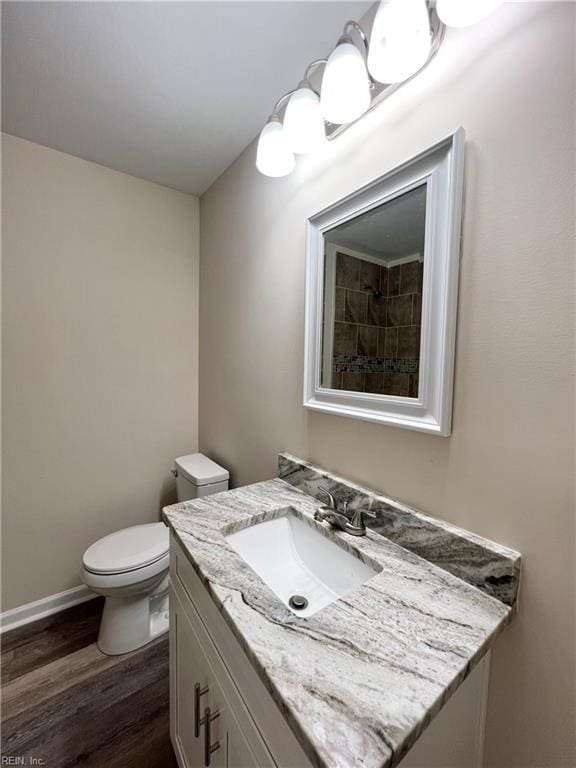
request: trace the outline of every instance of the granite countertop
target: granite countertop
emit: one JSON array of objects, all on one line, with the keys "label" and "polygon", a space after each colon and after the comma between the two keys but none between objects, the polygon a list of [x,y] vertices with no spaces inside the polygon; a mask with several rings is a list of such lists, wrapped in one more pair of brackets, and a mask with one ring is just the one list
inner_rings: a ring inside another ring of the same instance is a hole
[{"label": "granite countertop", "polygon": [[[237,638],[313,764],[330,768],[382,768],[396,765],[446,701],[488,649],[514,613],[514,608],[480,588],[371,529],[365,537],[353,537],[323,525],[326,534],[339,539],[345,548],[354,548],[361,559],[375,562],[383,570],[355,590],[306,619],[292,613],[226,542],[222,533],[245,525],[248,518],[292,506],[314,525],[313,516],[321,502],[289,483],[299,478],[311,482],[310,472],[318,474],[324,485],[341,486],[347,482],[287,455],[281,458],[281,474],[290,475],[290,482],[280,478],[164,508],[164,517],[230,628]],[[487,562],[498,573],[497,584],[506,570],[507,595],[516,598],[519,554],[425,516],[425,520],[459,543],[465,542],[487,554],[477,565],[490,586]],[[387,522],[396,503],[372,493],[370,501],[373,509],[384,503]],[[419,515],[405,506],[397,505],[398,515]],[[360,501],[368,491],[348,483]],[[515,588],[510,592],[510,573],[516,575]]]}]

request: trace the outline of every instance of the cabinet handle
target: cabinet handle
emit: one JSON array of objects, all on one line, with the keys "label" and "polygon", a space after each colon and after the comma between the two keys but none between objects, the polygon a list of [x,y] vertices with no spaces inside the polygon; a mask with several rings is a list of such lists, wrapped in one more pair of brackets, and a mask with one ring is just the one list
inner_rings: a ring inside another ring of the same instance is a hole
[{"label": "cabinet handle", "polygon": [[205,768],[209,768],[211,761],[211,754],[219,749],[220,745],[220,741],[216,741],[213,745],[211,742],[212,741],[211,732],[211,723],[220,716],[220,712],[211,713],[210,707],[206,707],[204,711],[204,716],[200,723],[205,727],[204,738],[204,762]]},{"label": "cabinet handle", "polygon": [[200,731],[200,697],[208,692],[209,689],[207,685],[202,689],[199,683],[196,683],[194,687],[194,734],[196,738],[199,737]]}]

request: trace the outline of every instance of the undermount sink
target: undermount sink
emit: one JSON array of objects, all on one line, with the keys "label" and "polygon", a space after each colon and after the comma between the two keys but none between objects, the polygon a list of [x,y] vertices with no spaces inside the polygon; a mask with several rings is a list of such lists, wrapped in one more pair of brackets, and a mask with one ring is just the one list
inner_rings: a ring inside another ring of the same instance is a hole
[{"label": "undermount sink", "polygon": [[[378,566],[365,563],[334,540],[325,535],[316,523],[302,518],[301,513],[288,506],[279,516],[276,511],[273,517],[256,522],[226,535],[225,540],[245,561],[292,612],[300,617],[308,617],[347,594],[373,577],[381,570]],[[304,602],[295,598],[304,597]]]}]

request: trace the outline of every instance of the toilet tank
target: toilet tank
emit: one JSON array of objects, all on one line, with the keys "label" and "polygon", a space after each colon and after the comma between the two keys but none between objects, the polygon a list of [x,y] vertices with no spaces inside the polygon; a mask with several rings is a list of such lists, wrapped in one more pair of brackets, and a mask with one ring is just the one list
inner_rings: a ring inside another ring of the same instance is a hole
[{"label": "toilet tank", "polygon": [[229,480],[229,472],[225,469],[201,453],[196,453],[180,457],[175,459],[175,465],[174,474],[176,478],[177,496],[179,502],[185,501],[228,490]]}]

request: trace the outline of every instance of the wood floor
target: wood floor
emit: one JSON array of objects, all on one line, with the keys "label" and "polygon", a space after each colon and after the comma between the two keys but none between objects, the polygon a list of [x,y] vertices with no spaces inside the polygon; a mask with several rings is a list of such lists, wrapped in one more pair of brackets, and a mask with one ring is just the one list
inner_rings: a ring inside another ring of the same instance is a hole
[{"label": "wood floor", "polygon": [[[1,639],[1,712],[2,722],[1,745],[2,764],[42,765],[46,768],[69,768],[76,765],[91,768],[178,768],[169,739],[169,712],[168,639],[166,635],[142,649],[123,656],[109,657],[100,653],[95,644],[103,601],[98,598],[21,628],[6,633]],[[11,758],[26,758],[24,762],[7,761]]]}]

